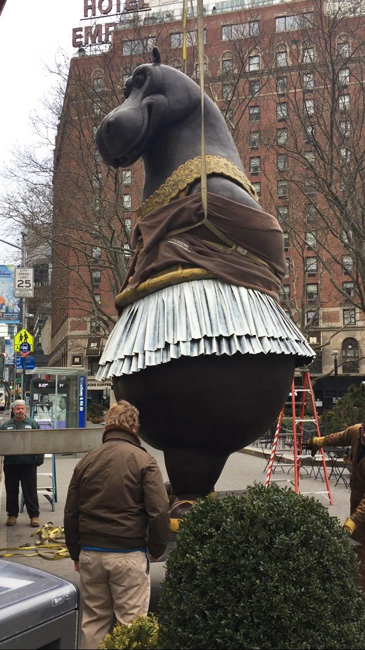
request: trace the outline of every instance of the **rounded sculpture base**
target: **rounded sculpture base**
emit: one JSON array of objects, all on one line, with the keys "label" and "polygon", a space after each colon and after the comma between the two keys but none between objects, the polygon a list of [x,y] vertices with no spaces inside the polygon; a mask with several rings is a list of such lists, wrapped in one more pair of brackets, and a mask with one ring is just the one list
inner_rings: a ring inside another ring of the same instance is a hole
[{"label": "rounded sculpture base", "polygon": [[295,356],[270,354],[246,355],[185,357],[129,375],[113,378],[113,385],[116,398],[128,400],[139,409],[141,425],[140,435],[143,440],[164,452],[167,471],[176,495],[190,494],[205,495],[212,491],[229,455],[254,441],[263,434],[278,415],[288,395],[295,368]]}]

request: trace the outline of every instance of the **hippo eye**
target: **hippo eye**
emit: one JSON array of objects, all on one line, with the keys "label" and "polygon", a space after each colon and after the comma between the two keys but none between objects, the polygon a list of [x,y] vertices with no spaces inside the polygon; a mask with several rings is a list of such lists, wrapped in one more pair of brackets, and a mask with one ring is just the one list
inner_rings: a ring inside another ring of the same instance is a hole
[{"label": "hippo eye", "polygon": [[144,85],[146,78],[145,74],[141,72],[139,72],[135,74],[133,78],[133,84],[135,88],[140,88]]}]

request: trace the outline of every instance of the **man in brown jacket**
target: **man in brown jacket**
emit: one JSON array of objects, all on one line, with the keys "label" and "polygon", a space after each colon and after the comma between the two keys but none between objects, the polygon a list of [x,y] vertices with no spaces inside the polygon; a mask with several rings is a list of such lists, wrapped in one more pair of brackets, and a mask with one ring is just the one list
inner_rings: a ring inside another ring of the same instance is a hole
[{"label": "man in brown jacket", "polygon": [[323,447],[335,447],[339,446],[350,447],[350,456],[352,464],[352,469],[350,483],[351,490],[350,501],[350,517],[347,518],[343,526],[344,530],[356,541],[360,543],[356,548],[360,563],[362,586],[365,591],[365,421],[349,427],[344,431],[327,435],[323,437],[314,437],[309,440],[306,445],[308,449],[315,451]]},{"label": "man in brown jacket", "polygon": [[156,561],[161,559],[166,548],[169,535],[169,502],[161,473],[156,461],[142,446],[138,436],[139,416],[137,409],[125,400],[112,406],[106,414],[102,445],[88,453],[76,466],[69,487],[65,506],[64,521],[66,543],[76,570],[80,572],[80,583],[83,602],[82,631],[81,648],[96,648],[108,631],[114,613],[118,621],[129,624],[135,616],[148,614],[150,594],[149,560]]}]

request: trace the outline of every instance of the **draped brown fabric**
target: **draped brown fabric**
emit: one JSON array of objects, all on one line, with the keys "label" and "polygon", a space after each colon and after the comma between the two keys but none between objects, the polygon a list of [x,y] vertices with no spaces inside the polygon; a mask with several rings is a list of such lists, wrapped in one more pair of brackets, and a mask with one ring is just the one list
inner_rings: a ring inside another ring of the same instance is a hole
[{"label": "draped brown fabric", "polygon": [[249,252],[245,256],[234,250],[229,250],[229,245],[204,225],[200,225],[190,230],[185,230],[202,221],[203,212],[200,194],[195,194],[173,201],[167,205],[149,213],[136,225],[133,235],[132,245],[137,251],[130,271],[121,290],[128,288],[133,289],[152,276],[178,265],[185,267],[198,267],[231,284],[258,290],[278,299],[278,293],[285,270],[285,263],[282,231],[276,218],[264,212],[209,192],[208,197],[208,221],[234,244]]}]

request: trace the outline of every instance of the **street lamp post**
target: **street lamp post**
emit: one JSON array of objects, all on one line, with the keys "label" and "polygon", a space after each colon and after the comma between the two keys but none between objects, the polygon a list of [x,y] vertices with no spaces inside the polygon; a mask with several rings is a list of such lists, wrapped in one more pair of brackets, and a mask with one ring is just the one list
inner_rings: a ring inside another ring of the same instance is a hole
[{"label": "street lamp post", "polygon": [[335,387],[335,397],[334,401],[336,404],[339,396],[338,385],[338,359],[339,351],[337,350],[332,350],[331,353],[334,360],[334,367]]},{"label": "street lamp post", "polygon": [[[27,232],[26,228],[22,233],[22,245],[15,244],[2,239],[0,239],[0,242],[4,243],[12,247],[16,248],[22,252],[22,259],[21,264],[22,268],[25,268],[25,260],[26,262],[25,253],[25,239]],[[26,299],[24,296],[21,300],[22,326],[23,329],[26,329]],[[22,399],[25,399],[25,373],[26,363],[24,357],[23,364],[23,372],[21,378],[21,393]],[[14,389],[15,392],[15,386]]]}]

